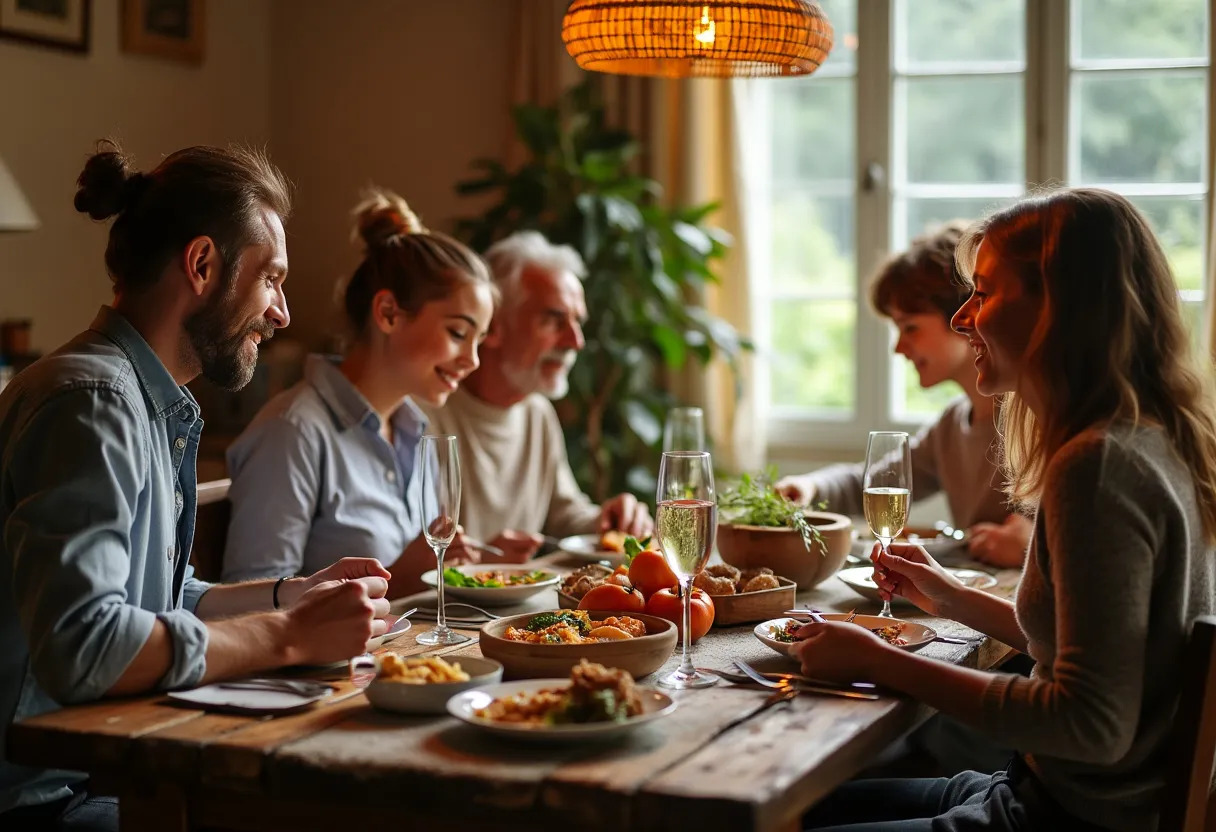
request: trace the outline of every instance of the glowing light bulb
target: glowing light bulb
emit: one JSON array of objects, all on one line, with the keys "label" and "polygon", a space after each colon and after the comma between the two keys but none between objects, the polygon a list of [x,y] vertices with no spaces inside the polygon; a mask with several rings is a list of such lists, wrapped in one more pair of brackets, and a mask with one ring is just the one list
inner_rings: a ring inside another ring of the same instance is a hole
[{"label": "glowing light bulb", "polygon": [[704,5],[700,22],[694,25],[694,37],[699,43],[710,47],[714,44],[716,35],[715,30],[715,23],[710,14],[708,5]]}]

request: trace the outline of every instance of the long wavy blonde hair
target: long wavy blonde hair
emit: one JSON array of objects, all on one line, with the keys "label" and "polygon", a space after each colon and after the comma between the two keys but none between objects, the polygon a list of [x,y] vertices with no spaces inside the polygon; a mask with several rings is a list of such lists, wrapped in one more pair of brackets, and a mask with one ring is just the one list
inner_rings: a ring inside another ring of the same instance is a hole
[{"label": "long wavy blonde hair", "polygon": [[[1086,429],[1120,420],[1160,424],[1192,476],[1207,539],[1216,543],[1216,398],[1213,394],[1211,363],[1197,361],[1183,319],[1177,288],[1163,250],[1142,215],[1125,198],[1103,189],[1065,189],[1025,199],[975,224],[960,243],[955,256],[961,277],[969,284],[981,242],[1019,274],[1026,288],[1042,297],[1042,311],[1024,354],[1018,391],[1006,396],[1001,410],[1002,462],[1010,497],[1021,506],[1037,505],[1049,462],[1064,444]],[[1030,410],[1023,393],[1030,383],[1043,406],[1040,419]]]}]

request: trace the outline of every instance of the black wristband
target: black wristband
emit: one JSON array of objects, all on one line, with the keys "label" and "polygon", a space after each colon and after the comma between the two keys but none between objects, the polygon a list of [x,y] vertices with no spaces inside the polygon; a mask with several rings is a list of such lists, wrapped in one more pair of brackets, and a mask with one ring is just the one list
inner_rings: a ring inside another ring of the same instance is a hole
[{"label": "black wristband", "polygon": [[284,581],[288,580],[288,575],[280,578],[275,582],[272,593],[273,608],[277,610],[281,609],[279,598],[279,590]]}]

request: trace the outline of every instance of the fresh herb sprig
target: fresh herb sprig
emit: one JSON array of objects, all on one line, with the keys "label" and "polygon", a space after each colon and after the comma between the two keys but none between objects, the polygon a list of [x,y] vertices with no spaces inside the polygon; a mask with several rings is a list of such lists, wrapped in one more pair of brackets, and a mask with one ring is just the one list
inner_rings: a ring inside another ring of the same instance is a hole
[{"label": "fresh herb sprig", "polygon": [[[730,522],[746,525],[773,527],[786,526],[798,532],[808,552],[818,545],[822,554],[826,551],[819,530],[806,519],[803,508],[784,497],[776,490],[777,470],[775,466],[771,466],[758,476],[743,474],[737,487],[727,489],[719,496],[719,507]],[[815,508],[823,508],[822,502]]]}]

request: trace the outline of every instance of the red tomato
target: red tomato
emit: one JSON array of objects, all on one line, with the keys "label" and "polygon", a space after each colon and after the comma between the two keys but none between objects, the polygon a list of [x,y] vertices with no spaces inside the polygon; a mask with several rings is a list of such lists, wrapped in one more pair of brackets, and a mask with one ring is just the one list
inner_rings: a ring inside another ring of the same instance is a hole
[{"label": "red tomato", "polygon": [[613,583],[604,583],[589,590],[580,601],[578,609],[631,613],[642,613],[645,609],[645,600],[639,591],[630,586],[623,586]]},{"label": "red tomato", "polygon": [[[710,596],[700,589],[694,587],[691,599],[690,619],[691,623],[690,641],[694,642],[707,633],[713,622],[715,614],[713,602]],[[673,621],[682,634],[682,601],[674,588],[666,588],[653,593],[646,604],[645,613]]]},{"label": "red tomato", "polygon": [[670,568],[661,554],[650,550],[645,550],[634,556],[630,564],[628,573],[630,581],[648,599],[659,590],[671,588],[678,584],[678,580],[675,574]]}]

